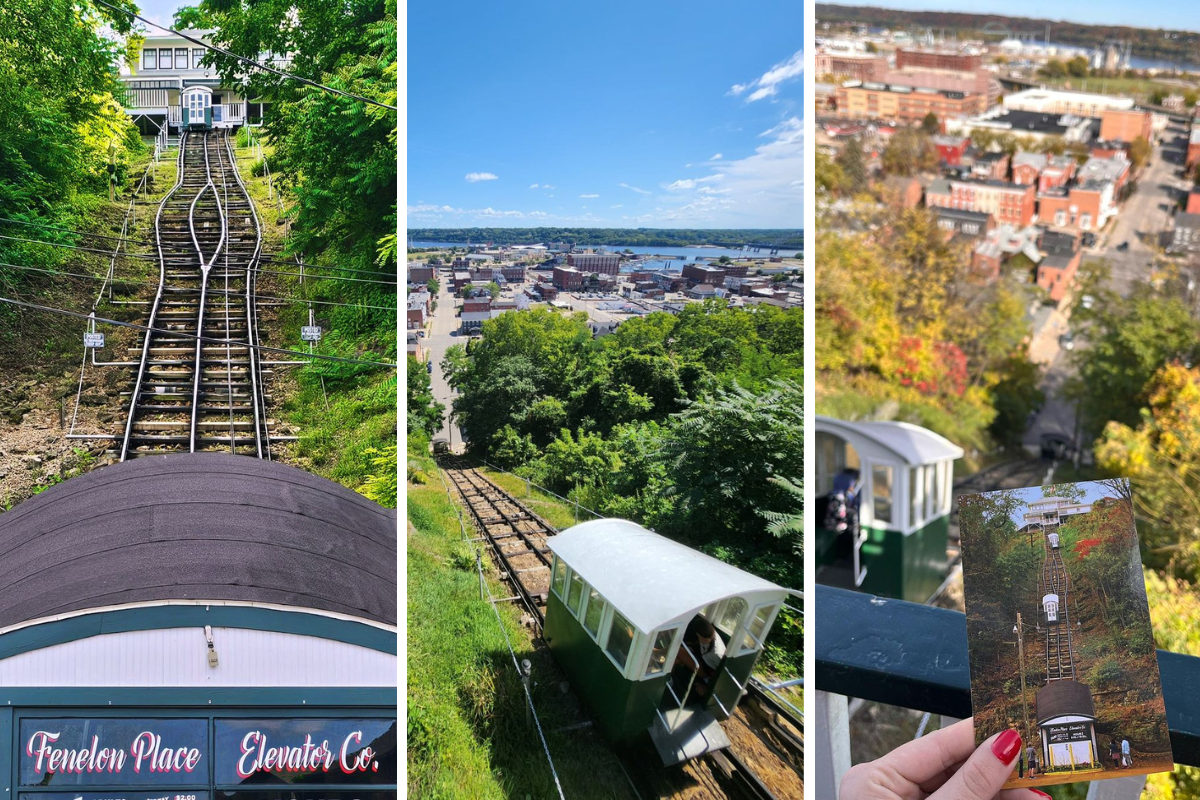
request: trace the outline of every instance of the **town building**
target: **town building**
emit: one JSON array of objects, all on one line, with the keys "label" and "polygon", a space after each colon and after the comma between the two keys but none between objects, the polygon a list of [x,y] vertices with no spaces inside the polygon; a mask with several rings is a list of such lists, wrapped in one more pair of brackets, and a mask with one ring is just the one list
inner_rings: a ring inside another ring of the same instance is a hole
[{"label": "town building", "polygon": [[971,141],[968,137],[957,135],[936,135],[931,137],[931,141],[938,154],[940,164],[944,167],[957,167],[961,165]]},{"label": "town building", "polygon": [[1167,251],[1174,254],[1193,254],[1200,253],[1200,214],[1194,213],[1178,213],[1175,218],[1175,226],[1172,232],[1172,238]]},{"label": "town building", "polygon": [[1200,213],[1200,187],[1193,187],[1188,194],[1184,211],[1187,213]]},{"label": "town building", "polygon": [[1200,124],[1194,124],[1189,136],[1188,146],[1185,159],[1187,168],[1190,169],[1200,163]]},{"label": "town building", "polygon": [[525,279],[525,267],[522,265],[504,265],[501,269],[501,274],[504,280],[509,283],[523,283]]},{"label": "town building", "polygon": [[1148,112],[1133,110],[1109,109],[1101,112],[1100,140],[1108,142],[1132,142],[1139,137],[1148,142],[1152,140],[1152,115]]},{"label": "town building", "polygon": [[946,207],[930,206],[936,218],[936,225],[947,234],[947,238],[960,237],[971,239],[978,238],[987,234],[995,227],[995,220],[989,213]]},{"label": "town building", "polygon": [[555,288],[566,291],[572,291],[580,289],[583,283],[583,273],[574,267],[570,266],[554,266],[552,276],[552,283]]},{"label": "town building", "polygon": [[1100,230],[1117,211],[1115,187],[1112,182],[1093,181],[1074,185],[1068,188],[1062,187],[1038,195],[1038,218],[1040,222],[1057,227],[1086,231]]},{"label": "town building", "polygon": [[940,179],[933,182],[926,191],[926,206],[958,209],[983,212],[993,216],[999,224],[1007,223],[1021,227],[1028,225],[1035,217],[1035,192],[1033,186],[1023,186],[1001,181],[991,181]]},{"label": "town building", "polygon": [[460,313],[460,327],[464,332],[478,330],[486,320],[490,319],[492,315],[492,300],[490,296],[474,298],[464,300]]},{"label": "town building", "polygon": [[1095,138],[1099,130],[1099,120],[1075,115],[1013,109],[997,105],[986,112],[960,119],[954,118],[946,120],[944,127],[948,133],[967,135],[976,130],[982,130],[1000,134],[1007,134],[1036,141],[1051,139],[1060,139],[1065,142],[1088,142]]},{"label": "town building", "polygon": [[706,264],[698,263],[690,263],[684,265],[682,269],[682,278],[694,284],[708,284],[715,286],[722,285],[727,272],[724,269]]},{"label": "town building", "polygon": [[408,275],[407,280],[408,284],[424,285],[437,277],[437,270],[432,266],[419,262],[409,262],[407,271]]},{"label": "town building", "polygon": [[1070,114],[1079,117],[1100,117],[1104,111],[1113,110],[1129,111],[1135,106],[1133,98],[1125,96],[1036,88],[1010,94],[1004,97],[1003,104],[1006,109],[1058,115]]},{"label": "town building", "polygon": [[962,72],[976,72],[982,68],[982,56],[977,53],[967,53],[950,50],[906,48],[900,47],[895,52],[896,69],[916,68]]},{"label": "town building", "polygon": [[866,81],[877,80],[887,73],[889,69],[887,59],[881,56],[864,52],[829,51],[823,48],[818,48],[815,58],[815,68],[817,77],[831,75],[847,79],[854,79]]},{"label": "town building", "polygon": [[1057,303],[1064,298],[1074,279],[1082,259],[1082,251],[1078,238],[1072,234],[1050,231],[1046,231],[1040,236],[1039,247],[1042,257],[1037,265],[1036,278],[1037,285],[1048,292],[1050,300]]},{"label": "town building", "polygon": [[430,294],[426,292],[412,292],[407,297],[407,328],[411,330],[423,328],[429,318],[431,306]]},{"label": "town building", "polygon": [[703,300],[718,297],[718,290],[715,286],[708,284],[698,284],[687,291],[688,298],[698,300]]},{"label": "town building", "polygon": [[1021,185],[1036,185],[1039,192],[1045,192],[1066,184],[1076,175],[1076,161],[1069,156],[1056,156],[1048,154],[1019,151],[1013,156],[1012,182]]},{"label": "town building", "polygon": [[469,271],[463,270],[455,270],[452,275],[452,288],[455,294],[461,292],[462,288],[468,285],[472,282],[472,277]]},{"label": "town building", "polygon": [[567,264],[583,273],[595,273],[613,275],[618,275],[621,256],[616,253],[572,253],[567,255]]},{"label": "town building", "polygon": [[1003,152],[987,152],[970,155],[970,175],[980,180],[1007,180],[1009,171],[1010,159],[1008,154]]},{"label": "town building", "polygon": [[982,113],[988,106],[987,94],[954,90],[918,89],[908,85],[850,81],[837,88],[835,95],[838,113],[855,119],[885,119],[907,124],[918,124],[930,113],[935,114],[939,120]]},{"label": "town building", "polygon": [[[143,133],[156,133],[164,124],[177,131],[183,124],[183,110],[186,105],[193,119],[198,113],[201,118],[210,119],[213,128],[229,128],[261,124],[265,105],[256,98],[246,98],[240,81],[224,82],[213,68],[200,66],[207,50],[175,34],[146,35],[137,54],[137,63],[126,62],[118,76],[123,90],[121,100],[127,113]],[[208,43],[214,30],[190,30],[187,35]],[[286,66],[286,59],[271,59],[267,62]]]},{"label": "town building", "polygon": [[1091,157],[1079,168],[1076,178],[1080,183],[1094,181],[1112,182],[1117,190],[1123,188],[1131,173],[1131,163],[1122,157],[1104,158]]},{"label": "town building", "polygon": [[1031,264],[1037,264],[1041,259],[1041,254],[1038,250],[1037,243],[1040,231],[1036,226],[1030,225],[1023,228],[1016,228],[1012,225],[1002,224],[988,232],[984,239],[975,248],[972,255],[972,264],[977,274],[988,279],[994,279],[1000,275],[1001,266],[1011,258],[1019,254],[1024,255]]},{"label": "town building", "polygon": [[1171,94],[1164,98],[1162,102],[1162,107],[1168,111],[1177,112],[1182,112],[1185,107],[1185,99],[1183,95],[1179,94]]}]

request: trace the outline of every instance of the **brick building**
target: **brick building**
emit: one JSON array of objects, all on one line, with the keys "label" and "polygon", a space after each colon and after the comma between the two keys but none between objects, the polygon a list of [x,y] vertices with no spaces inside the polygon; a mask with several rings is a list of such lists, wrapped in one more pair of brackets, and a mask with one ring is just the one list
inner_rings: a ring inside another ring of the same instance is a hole
[{"label": "brick building", "polygon": [[937,151],[940,164],[947,167],[956,167],[961,165],[971,141],[967,136],[934,135],[931,142]]},{"label": "brick building", "polygon": [[430,295],[426,292],[413,292],[407,296],[407,308],[406,312],[407,328],[411,330],[423,328],[428,318],[430,310]]},{"label": "brick building", "polygon": [[501,268],[501,273],[505,281],[511,283],[522,283],[525,279],[525,267],[521,265],[506,265]]},{"label": "brick building", "polygon": [[1186,202],[1185,213],[1196,214],[1200,214],[1200,187],[1194,187],[1189,193]]},{"label": "brick building", "polygon": [[1028,225],[1035,217],[1035,191],[1033,186],[1022,186],[1000,181],[954,180],[940,179],[929,186],[926,192],[926,206],[976,211],[989,214],[1000,224],[1006,223],[1021,227]]},{"label": "brick building", "polygon": [[1008,176],[1010,161],[1008,154],[1002,152],[994,153],[988,152],[973,156],[971,166],[971,175],[982,180],[1006,180]]},{"label": "brick building", "polygon": [[1149,142],[1152,138],[1152,115],[1148,112],[1139,111],[1131,109],[1126,110],[1111,109],[1101,112],[1100,141],[1112,141],[1131,142],[1140,137]]},{"label": "brick building", "polygon": [[1133,110],[1134,98],[1119,96],[1037,88],[1006,95],[1003,100],[1004,108],[1055,115],[1071,114],[1081,117],[1100,117],[1106,110]]},{"label": "brick building", "polygon": [[849,79],[868,81],[877,80],[886,74],[889,68],[886,58],[871,54],[826,52],[823,48],[818,50],[815,59],[816,76],[834,75]]},{"label": "brick building", "polygon": [[407,282],[411,284],[426,284],[431,280],[437,277],[437,270],[433,267],[417,262],[409,263],[407,271],[408,273]]},{"label": "brick building", "polygon": [[1039,249],[1043,256],[1037,266],[1036,277],[1037,285],[1048,292],[1051,300],[1056,303],[1062,300],[1074,279],[1082,258],[1082,250],[1079,245],[1079,239],[1072,234],[1048,231],[1042,234],[1039,243]]},{"label": "brick building", "polygon": [[579,270],[571,266],[554,266],[552,276],[552,283],[557,289],[569,291],[577,290],[583,285],[583,273]]},{"label": "brick building", "polygon": [[567,264],[583,273],[593,273],[615,275],[619,274],[620,255],[615,253],[572,253],[567,255]]},{"label": "brick building", "polygon": [[971,54],[945,50],[898,48],[895,52],[896,68],[901,70],[912,67],[926,69],[965,72],[976,72],[982,68],[982,57],[978,54]]},{"label": "brick building", "polygon": [[851,82],[838,87],[835,93],[838,114],[859,119],[888,119],[907,124],[919,124],[931,111],[940,119],[978,114],[986,110],[988,101],[987,94],[959,91],[917,90],[907,86],[892,84]]},{"label": "brick building", "polygon": [[1200,125],[1194,124],[1189,136],[1189,141],[1186,156],[1186,166],[1190,169],[1200,162]]},{"label": "brick building", "polygon": [[682,277],[687,281],[693,284],[709,284],[713,286],[719,286],[723,284],[726,273],[725,269],[706,264],[691,263],[683,265]]},{"label": "brick building", "polygon": [[1200,253],[1200,214],[1180,213],[1175,216],[1175,225],[1172,235],[1172,241],[1168,248],[1168,252],[1175,253]]},{"label": "brick building", "polygon": [[1115,189],[1113,183],[1093,181],[1073,186],[1068,189],[1060,188],[1038,196],[1038,218],[1040,222],[1057,227],[1083,231],[1100,230],[1116,212]]},{"label": "brick building", "polygon": [[882,194],[884,200],[901,208],[911,208],[919,206],[923,197],[923,189],[919,181],[914,177],[909,177],[894,175],[883,179]]},{"label": "brick building", "polygon": [[1035,153],[1020,151],[1013,156],[1012,182],[1021,185],[1036,185],[1040,193],[1065,185],[1076,173],[1076,161],[1068,156],[1056,156],[1040,153]]}]

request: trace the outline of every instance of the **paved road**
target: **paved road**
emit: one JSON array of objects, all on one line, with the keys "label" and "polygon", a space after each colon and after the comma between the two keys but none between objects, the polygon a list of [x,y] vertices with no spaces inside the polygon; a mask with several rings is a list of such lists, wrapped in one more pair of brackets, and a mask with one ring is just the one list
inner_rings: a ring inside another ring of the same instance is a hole
[{"label": "paved road", "polygon": [[[1167,227],[1180,193],[1186,190],[1186,183],[1175,175],[1182,165],[1182,157],[1186,149],[1186,139],[1182,128],[1171,124],[1164,132],[1161,145],[1154,150],[1149,167],[1139,181],[1136,193],[1130,197],[1120,211],[1102,249],[1087,252],[1084,257],[1104,257],[1111,267],[1110,287],[1127,297],[1134,286],[1149,279],[1155,247],[1159,244],[1160,233]],[[1121,252],[1117,249],[1124,241],[1129,243],[1128,251]]]},{"label": "paved road", "polygon": [[[1104,258],[1110,266],[1110,288],[1127,297],[1136,285],[1150,279],[1154,249],[1159,243],[1159,235],[1167,226],[1180,192],[1186,191],[1187,183],[1176,176],[1187,148],[1183,128],[1171,124],[1163,134],[1160,146],[1154,149],[1149,166],[1139,181],[1137,190],[1122,207],[1108,234],[1097,247],[1086,252],[1085,259]],[[1029,448],[1038,448],[1042,434],[1058,434],[1073,440],[1075,433],[1075,407],[1060,397],[1062,389],[1071,372],[1069,354],[1059,348],[1058,337],[1069,328],[1069,318],[1058,310],[1035,313],[1033,338],[1030,348],[1030,358],[1046,367],[1040,386],[1046,394],[1046,402],[1023,437],[1023,444]],[[1124,241],[1130,244],[1124,253],[1117,249]],[[1086,344],[1076,339],[1076,345]]]},{"label": "paved road", "polygon": [[450,288],[449,279],[439,279],[441,283],[437,309],[433,315],[429,333],[424,341],[433,370],[431,374],[432,393],[435,399],[446,407],[442,431],[434,436],[447,436],[452,446],[457,449],[462,443],[461,435],[456,425],[451,425],[449,419],[454,393],[446,381],[441,369],[441,362],[448,348],[454,344],[467,342],[466,337],[451,336],[451,332],[458,328],[459,321],[456,315],[456,300]]}]

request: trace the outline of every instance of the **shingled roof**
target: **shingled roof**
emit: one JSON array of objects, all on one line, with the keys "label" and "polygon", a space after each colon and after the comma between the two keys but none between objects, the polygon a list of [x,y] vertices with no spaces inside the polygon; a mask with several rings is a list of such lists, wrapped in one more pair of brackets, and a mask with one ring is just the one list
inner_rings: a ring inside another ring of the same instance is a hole
[{"label": "shingled roof", "polygon": [[57,615],[122,604],[198,600],[264,603],[343,614],[378,623],[396,625],[397,553],[396,514],[342,486],[293,467],[248,457],[222,454],[183,454],[142,458],[104,467],[53,487],[0,516],[0,629]]}]

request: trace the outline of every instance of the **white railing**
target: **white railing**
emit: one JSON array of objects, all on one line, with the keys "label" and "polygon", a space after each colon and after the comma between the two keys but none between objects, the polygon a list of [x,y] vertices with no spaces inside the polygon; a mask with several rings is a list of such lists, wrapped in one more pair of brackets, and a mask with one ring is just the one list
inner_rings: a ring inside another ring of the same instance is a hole
[{"label": "white railing", "polygon": [[182,124],[182,110],[180,105],[169,106],[169,124],[178,126]]}]

